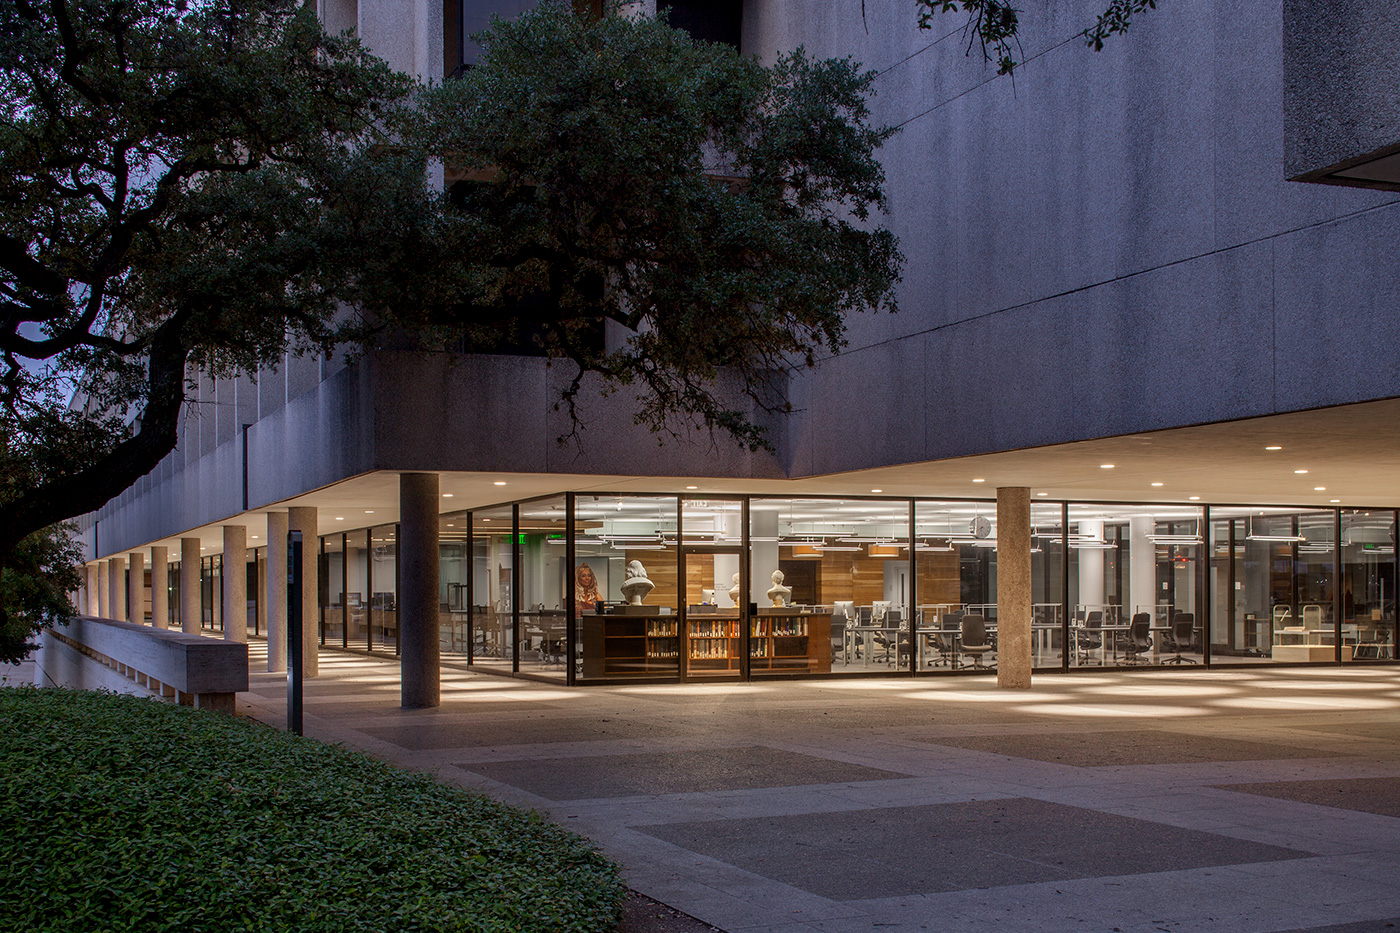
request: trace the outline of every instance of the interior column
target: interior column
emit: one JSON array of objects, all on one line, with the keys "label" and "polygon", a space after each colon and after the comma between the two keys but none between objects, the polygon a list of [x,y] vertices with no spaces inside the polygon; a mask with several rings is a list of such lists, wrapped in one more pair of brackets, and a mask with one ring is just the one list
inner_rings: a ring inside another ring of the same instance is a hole
[{"label": "interior column", "polygon": [[318,580],[318,527],[317,508],[301,506],[289,509],[289,530],[302,532],[303,538],[302,561],[302,595],[303,677],[314,677],[318,675],[319,621]]},{"label": "interior column", "polygon": [[225,641],[247,643],[247,589],[246,566],[247,558],[246,527],[241,525],[223,525],[223,536],[223,593],[221,606]]},{"label": "interior column", "polygon": [[289,517],[286,511],[267,512],[268,571],[263,578],[263,603],[266,608],[266,629],[269,672],[281,672],[287,669],[287,540],[289,525]]},{"label": "interior column", "polygon": [[1124,611],[1130,621],[1132,614],[1141,611],[1152,613],[1157,600],[1156,593],[1156,546],[1148,537],[1155,533],[1156,522],[1153,516],[1137,516],[1131,518],[1129,523],[1130,541],[1130,580],[1129,591],[1130,601],[1125,600]]},{"label": "interior column", "polygon": [[[1096,547],[1080,547],[1078,554],[1079,579],[1078,604],[1088,606],[1090,611],[1103,609],[1105,601],[1104,570],[1104,550]],[[1078,525],[1078,534],[1082,540],[1100,542],[1104,540],[1103,520],[1079,520]],[[1110,621],[1105,615],[1103,622],[1107,623]]]},{"label": "interior column", "polygon": [[145,565],[145,552],[131,552],[128,556],[129,573],[128,578],[128,620],[137,624],[144,624],[145,610],[144,585]]},{"label": "interior column", "polygon": [[1001,487],[997,491],[997,681],[1000,688],[1024,689],[1031,687],[1032,667],[1032,579],[1030,504],[1030,489],[1025,487]]},{"label": "interior column", "polygon": [[200,588],[201,566],[201,539],[196,537],[184,537],[180,539],[181,551],[180,582],[181,616],[182,632],[193,634],[199,634],[201,630],[201,603]]},{"label": "interior column", "polygon": [[398,550],[400,585],[398,594],[401,667],[401,706],[406,709],[430,708],[440,705],[439,578],[439,476],[434,473],[400,473],[400,511]]},{"label": "interior column", "polygon": [[109,558],[109,598],[110,618],[123,621],[127,620],[127,597],[126,558],[122,556]]},{"label": "interior column", "polygon": [[169,626],[168,599],[168,549],[164,546],[151,546],[151,610],[153,627],[164,629]]}]

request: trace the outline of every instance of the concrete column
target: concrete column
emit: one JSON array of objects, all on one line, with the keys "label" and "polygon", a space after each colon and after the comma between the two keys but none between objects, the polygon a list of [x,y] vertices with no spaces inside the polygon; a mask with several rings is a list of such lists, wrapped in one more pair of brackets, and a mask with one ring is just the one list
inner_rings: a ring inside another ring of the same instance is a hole
[{"label": "concrete column", "polygon": [[289,530],[303,532],[303,550],[302,573],[303,582],[302,607],[303,649],[303,677],[314,677],[318,675],[319,622],[318,589],[318,532],[317,509],[313,507],[294,507],[289,510]]},{"label": "concrete column", "polygon": [[128,620],[137,624],[144,624],[145,610],[144,578],[145,574],[145,552],[130,552],[128,556],[129,571],[128,576],[129,583],[128,590]]},{"label": "concrete column", "polygon": [[398,544],[400,586],[398,594],[401,667],[401,706],[406,709],[437,707],[440,703],[439,582],[439,476],[434,473],[405,473],[400,475],[400,530]]},{"label": "concrete column", "polygon": [[85,568],[86,590],[86,601],[83,610],[86,615],[101,616],[101,596],[102,584],[100,568],[100,563],[92,562],[87,564]]},{"label": "concrete column", "polygon": [[287,659],[287,540],[289,522],[288,512],[277,511],[267,513],[268,571],[264,576],[263,587],[263,602],[266,607],[266,626],[268,653],[268,672],[286,671]]},{"label": "concrete column", "polygon": [[[1105,552],[1099,548],[1083,547],[1078,549],[1079,586],[1078,593],[1078,603],[1092,607],[1101,607],[1105,602],[1104,568]],[[1082,538],[1100,541],[1104,539],[1103,521],[1099,520],[1079,520],[1078,525],[1078,533]],[[1105,615],[1104,623],[1111,622]]]},{"label": "concrete column", "polygon": [[126,558],[122,556],[109,558],[109,587],[110,595],[109,606],[111,613],[110,618],[123,621],[127,620],[127,595]]},{"label": "concrete column", "polygon": [[99,581],[97,593],[98,599],[98,610],[95,614],[100,618],[109,618],[111,599],[110,576],[110,567],[106,560],[98,560],[97,564]]},{"label": "concrete column", "polygon": [[180,538],[181,552],[180,581],[181,615],[182,631],[186,633],[199,634],[201,629],[200,567],[201,561],[201,546],[199,538],[191,537]]},{"label": "concrete column", "polygon": [[1030,502],[1030,489],[1023,487],[1006,487],[997,489],[997,678],[999,687],[1022,689],[1031,687],[1032,657],[1032,580]]},{"label": "concrete column", "polygon": [[222,529],[223,535],[223,583],[222,614],[225,640],[242,643],[247,643],[247,585],[246,566],[247,560],[246,527],[241,525],[224,525]]},{"label": "concrete column", "polygon": [[168,549],[164,546],[151,546],[151,610],[153,627],[162,629],[169,628],[168,598]]},{"label": "concrete column", "polygon": [[1130,547],[1129,600],[1125,600],[1125,610],[1130,621],[1131,615],[1139,611],[1152,612],[1157,601],[1156,584],[1156,547],[1148,536],[1155,532],[1155,519],[1150,516],[1139,516],[1129,519]]}]

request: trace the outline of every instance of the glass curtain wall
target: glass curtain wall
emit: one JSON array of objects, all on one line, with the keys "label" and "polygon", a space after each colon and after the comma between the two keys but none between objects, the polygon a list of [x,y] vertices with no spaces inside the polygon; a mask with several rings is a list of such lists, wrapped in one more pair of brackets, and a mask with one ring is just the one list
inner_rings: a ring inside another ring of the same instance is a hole
[{"label": "glass curtain wall", "polygon": [[683,596],[679,572],[678,499],[671,496],[579,496],[575,500],[574,567],[566,569],[576,617],[576,663],[579,680],[679,677],[681,642],[677,609]]},{"label": "glass curtain wall", "polygon": [[1343,660],[1394,660],[1396,640],[1396,513],[1389,510],[1343,510],[1340,517],[1341,543],[1340,593]]},{"label": "glass curtain wall", "polygon": [[167,580],[167,607],[169,623],[169,628],[178,630],[182,628],[180,589],[180,561],[168,563]]},{"label": "glass curtain wall", "polygon": [[520,573],[520,632],[519,671],[562,681],[566,680],[567,636],[567,595],[572,587],[571,574],[567,565],[566,541],[567,517],[565,496],[520,503],[517,536]]},{"label": "glass curtain wall", "polygon": [[469,535],[468,512],[454,512],[441,515],[439,519],[439,636],[441,657],[448,660],[469,661]]},{"label": "glass curtain wall", "polygon": [[[918,608],[915,614],[917,668],[926,671],[994,667],[996,662],[996,510],[994,502],[915,502],[914,546]],[[864,622],[864,609],[857,609]]]},{"label": "glass curtain wall", "polygon": [[1279,508],[1240,508],[1212,507],[1213,582],[1217,595],[1212,615],[1211,638],[1212,660],[1217,663],[1234,663],[1336,661],[1339,652],[1336,574],[1336,511],[1307,511]]},{"label": "glass curtain wall", "polygon": [[1061,503],[1033,502],[1031,506],[1032,541],[1032,662],[1036,669],[1061,669],[1066,659],[1064,650],[1066,617],[1065,608],[1066,593],[1064,584],[1065,558],[1063,507]]},{"label": "glass curtain wall", "polygon": [[371,528],[370,569],[372,601],[370,606],[371,620],[371,649],[399,653],[397,592],[398,588],[397,525],[385,525]]},{"label": "glass curtain wall", "polygon": [[347,643],[346,628],[346,557],[345,534],[334,534],[321,538],[322,549],[321,562],[323,634],[322,644],[345,647]]},{"label": "glass curtain wall", "polygon": [[805,674],[887,672],[912,669],[915,646],[915,622],[910,601],[909,500],[755,499],[750,500],[749,603],[758,610],[748,622],[750,674]]},{"label": "glass curtain wall", "polygon": [[1165,505],[1133,506],[1069,503],[1069,521],[1070,666],[1136,666],[1156,664],[1201,664],[1205,656],[1203,632],[1205,580],[1201,559],[1204,549],[1204,514],[1202,508]]},{"label": "glass curtain wall", "polygon": [[514,611],[514,582],[513,507],[507,505],[472,512],[471,611],[471,658],[474,665],[508,671],[514,671],[515,644]]},{"label": "glass curtain wall", "polygon": [[371,646],[369,609],[370,595],[369,589],[370,573],[369,530],[364,529],[346,533],[344,555],[345,567],[346,645],[351,648],[368,650]]}]

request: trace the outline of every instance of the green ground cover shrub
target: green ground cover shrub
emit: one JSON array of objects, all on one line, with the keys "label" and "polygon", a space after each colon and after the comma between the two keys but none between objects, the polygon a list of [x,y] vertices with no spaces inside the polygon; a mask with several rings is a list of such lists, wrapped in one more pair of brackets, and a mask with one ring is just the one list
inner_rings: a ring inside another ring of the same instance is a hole
[{"label": "green ground cover shrub", "polygon": [[257,723],[140,698],[98,693],[25,688],[0,690],[0,929],[60,933],[302,931],[602,931],[614,928],[625,889],[616,867],[580,838],[525,811],[406,772],[359,753],[289,735]]}]

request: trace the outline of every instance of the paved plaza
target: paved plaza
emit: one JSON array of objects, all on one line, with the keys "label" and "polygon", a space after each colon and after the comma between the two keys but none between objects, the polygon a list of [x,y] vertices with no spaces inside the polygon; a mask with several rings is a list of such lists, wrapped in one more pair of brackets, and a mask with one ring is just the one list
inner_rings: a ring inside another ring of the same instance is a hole
[{"label": "paved plaza", "polygon": [[[988,677],[571,688],[445,670],[442,707],[417,713],[400,710],[396,662],[327,651],[306,691],[306,732],[537,810],[591,839],[624,865],[632,888],[730,933],[854,933],[858,931],[1296,931],[1355,933],[1400,929],[1400,893],[1392,883],[1400,856],[1400,670],[1381,667],[1110,672],[1038,677],[1031,691],[1004,692]],[[239,711],[281,726],[285,712],[285,677],[256,673]],[[253,669],[263,666],[262,645],[253,645]]]}]

